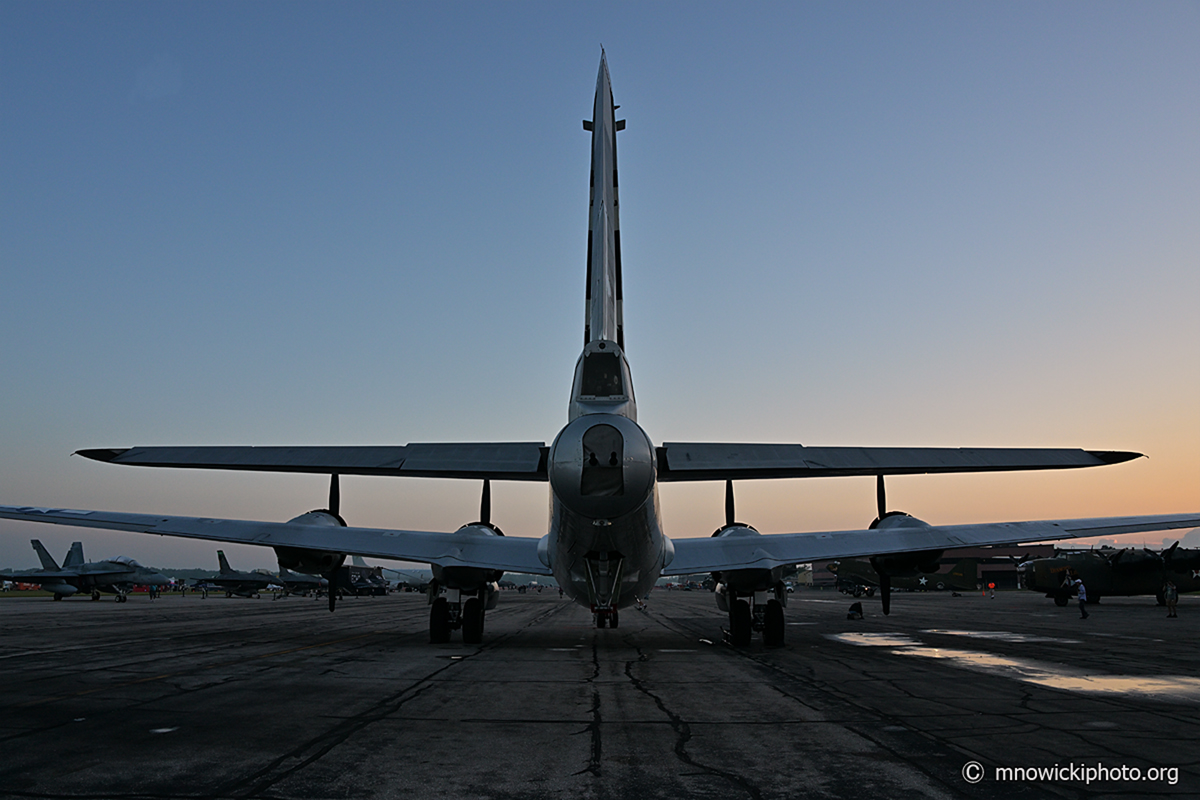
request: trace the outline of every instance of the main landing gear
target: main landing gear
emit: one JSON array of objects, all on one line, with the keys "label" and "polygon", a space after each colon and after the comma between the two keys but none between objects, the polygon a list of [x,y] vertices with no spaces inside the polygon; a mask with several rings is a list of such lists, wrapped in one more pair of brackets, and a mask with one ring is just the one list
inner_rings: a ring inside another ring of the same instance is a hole
[{"label": "main landing gear", "polygon": [[764,645],[768,647],[780,647],[784,646],[785,622],[783,603],[778,591],[773,598],[762,592],[740,596],[730,590],[726,597],[729,616],[728,642],[737,648],[750,646],[753,632],[762,632]]},{"label": "main landing gear", "polygon": [[[471,595],[452,588],[443,595],[433,597],[430,610],[430,644],[443,644],[449,642],[451,631],[461,629],[464,644],[481,644],[483,635],[485,614],[485,589]],[[438,591],[434,588],[430,591]]]}]

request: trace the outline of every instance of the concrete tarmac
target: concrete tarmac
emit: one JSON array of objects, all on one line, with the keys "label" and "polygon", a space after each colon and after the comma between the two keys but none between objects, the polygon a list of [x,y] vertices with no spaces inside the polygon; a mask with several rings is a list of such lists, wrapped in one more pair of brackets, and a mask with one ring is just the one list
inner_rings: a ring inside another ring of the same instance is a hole
[{"label": "concrete tarmac", "polygon": [[[169,596],[156,601],[0,599],[0,796],[30,798],[789,798],[796,797],[1087,798],[1200,796],[1199,598],[1181,598],[1179,619],[1168,619],[1152,598],[1106,598],[1086,619],[1031,592],[1002,592],[995,597],[897,593],[890,618],[881,615],[878,599],[864,599],[865,620],[846,620],[850,599],[831,591],[801,591],[789,603],[786,647],[736,650],[721,641],[726,620],[709,593],[656,591],[647,612],[622,610],[619,629],[595,630],[588,611],[547,590],[542,595],[506,592],[488,617],[483,646],[428,645],[426,599],[419,594],[347,599],[330,615],[323,601],[294,597],[277,601]],[[997,773],[996,769],[1059,768],[1051,776]]]}]

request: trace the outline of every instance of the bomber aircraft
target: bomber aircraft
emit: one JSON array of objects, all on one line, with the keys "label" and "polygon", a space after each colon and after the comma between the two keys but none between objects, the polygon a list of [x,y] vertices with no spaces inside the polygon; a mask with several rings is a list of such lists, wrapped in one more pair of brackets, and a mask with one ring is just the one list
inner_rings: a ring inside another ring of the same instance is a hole
[{"label": "bomber aircraft", "polygon": [[1065,578],[1073,569],[1086,586],[1088,602],[1097,603],[1104,596],[1126,596],[1155,595],[1159,605],[1165,604],[1162,592],[1168,578],[1175,583],[1180,593],[1200,591],[1200,549],[1179,549],[1180,541],[1160,553],[1147,549],[1105,547],[1100,549],[1065,552],[1049,558],[1033,559],[1017,565],[1023,588],[1043,593],[1061,606],[1066,606],[1076,589]]},{"label": "bomber aircraft", "polygon": [[91,592],[93,599],[98,599],[101,592],[116,594],[116,602],[126,602],[129,593],[135,585],[166,585],[171,582],[167,576],[142,566],[132,558],[121,556],[98,562],[85,562],[81,542],[73,542],[60,568],[39,540],[33,539],[31,543],[41,562],[43,569],[22,573],[5,574],[5,580],[40,585],[43,590],[52,592],[54,601],[81,592]]},{"label": "bomber aircraft", "polygon": [[[955,563],[951,569],[945,573],[937,571],[937,562],[930,565],[935,568],[931,573],[914,570],[910,574],[891,575],[891,587],[906,590],[954,590],[973,591],[979,588],[978,569],[978,558],[964,558]],[[829,563],[826,569],[837,576],[839,586],[870,587],[868,594],[873,594],[874,587],[879,586],[882,579],[880,574],[870,561],[856,560],[841,560]]]},{"label": "bomber aircraft", "polygon": [[[568,597],[591,610],[595,627],[617,627],[621,610],[647,594],[661,575],[714,573],[718,606],[728,610],[729,638],[735,646],[747,646],[758,629],[769,646],[783,644],[786,591],[782,576],[800,563],[846,557],[873,557],[886,604],[892,575],[935,564],[944,549],[1132,533],[1200,525],[1200,513],[1172,515],[935,526],[886,507],[883,481],[889,475],[1074,468],[1113,464],[1139,457],[1137,453],[1075,449],[806,447],[799,444],[655,443],[638,423],[631,371],[625,352],[616,137],[626,122],[617,118],[606,59],[602,51],[591,118],[582,125],[591,135],[591,170],[582,352],[575,367],[566,423],[548,447],[542,442],[419,443],[400,446],[294,447],[140,447],[81,450],[80,455],[115,465],[318,473],[331,475],[328,505],[283,523],[0,505],[1,518],[271,546],[285,567],[332,578],[349,554],[430,563],[434,577],[430,616],[430,642],[445,642],[457,628],[468,644],[482,641],[485,610],[495,605],[503,571],[552,576]],[[763,535],[734,515],[733,480],[871,475],[877,482],[878,516],[868,529]],[[483,483],[480,518],[452,532],[348,527],[339,510],[341,475],[383,475],[477,480]],[[671,539],[663,533],[658,484],[678,481],[725,481],[725,520],[710,537]],[[491,481],[548,482],[550,498],[548,530],[541,538],[505,536],[490,518]]]}]

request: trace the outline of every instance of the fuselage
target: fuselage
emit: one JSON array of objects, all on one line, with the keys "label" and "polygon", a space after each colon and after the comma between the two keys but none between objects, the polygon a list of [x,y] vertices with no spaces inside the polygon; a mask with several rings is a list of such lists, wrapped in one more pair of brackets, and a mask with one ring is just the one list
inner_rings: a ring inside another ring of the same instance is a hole
[{"label": "fuselage", "polygon": [[638,423],[629,365],[624,354],[616,135],[625,125],[616,118],[606,59],[602,56],[595,93],[592,120],[583,122],[592,135],[584,348],[576,366],[566,425],[554,440],[546,463],[551,493],[549,529],[545,556],[561,588],[573,599],[596,610],[617,609],[648,593],[673,553],[670,541],[662,534],[657,491],[655,448]]},{"label": "fuselage", "polygon": [[563,591],[582,604],[599,609],[625,607],[649,592],[674,550],[662,531],[657,489],[655,450],[646,432],[637,424],[629,372],[623,354],[614,342],[600,341],[587,345],[576,369],[570,421],[557,436],[550,449],[547,464],[551,494],[548,553],[550,567]]}]

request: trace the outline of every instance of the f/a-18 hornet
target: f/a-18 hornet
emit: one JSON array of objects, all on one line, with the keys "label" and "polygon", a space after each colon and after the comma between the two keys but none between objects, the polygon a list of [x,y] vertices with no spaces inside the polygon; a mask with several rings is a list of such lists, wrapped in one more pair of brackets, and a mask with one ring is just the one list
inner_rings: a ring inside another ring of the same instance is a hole
[{"label": "f/a-18 hornet", "polygon": [[[271,546],[284,567],[332,578],[349,554],[430,563],[436,584],[431,593],[430,640],[443,643],[459,627],[466,643],[482,640],[485,610],[495,605],[502,572],[552,575],[566,595],[592,611],[596,627],[617,626],[619,610],[647,594],[659,576],[711,572],[717,579],[716,602],[728,611],[731,642],[743,647],[759,629],[768,645],[782,645],[786,597],[782,576],[800,562],[868,556],[878,572],[886,612],[892,574],[935,569],[943,549],[1140,532],[1200,525],[1200,514],[933,526],[886,507],[883,480],[888,475],[1072,468],[1113,464],[1139,457],[1138,453],[1071,449],[996,449],[809,447],[795,444],[665,443],[657,446],[639,425],[630,368],[625,352],[616,134],[626,127],[616,116],[607,63],[602,52],[591,119],[582,123],[591,136],[591,171],[583,349],[575,367],[566,423],[552,442],[424,443],[401,446],[309,447],[143,447],[80,450],[85,457],[122,465],[330,474],[329,505],[281,523],[25,507],[0,507],[4,518]],[[766,535],[735,519],[732,481],[823,476],[874,476],[877,482],[878,516],[867,529]],[[451,533],[348,527],[339,512],[339,477],[343,475],[382,475],[482,480],[481,518]],[[670,539],[664,534],[657,485],[677,481],[724,481],[726,520],[710,537]],[[506,536],[490,520],[491,481],[538,481],[550,484],[549,530],[540,539]]]},{"label": "f/a-18 hornet", "polygon": [[40,585],[43,590],[52,592],[55,601],[82,592],[89,592],[95,600],[101,592],[116,594],[117,602],[126,602],[128,595],[136,585],[167,585],[171,582],[167,576],[141,565],[131,557],[119,556],[99,562],[85,562],[81,542],[73,542],[60,568],[39,540],[33,539],[31,543],[42,565],[42,569],[20,573],[4,574],[6,580]]}]

